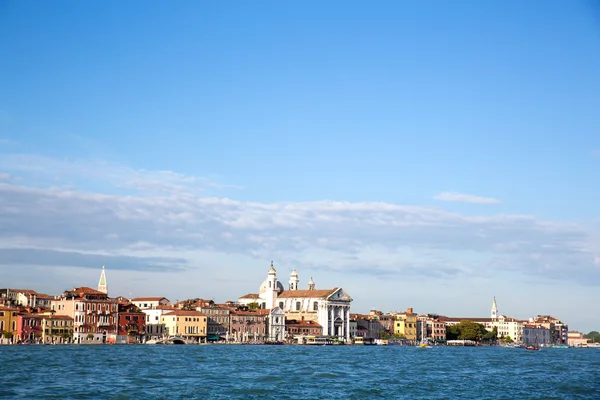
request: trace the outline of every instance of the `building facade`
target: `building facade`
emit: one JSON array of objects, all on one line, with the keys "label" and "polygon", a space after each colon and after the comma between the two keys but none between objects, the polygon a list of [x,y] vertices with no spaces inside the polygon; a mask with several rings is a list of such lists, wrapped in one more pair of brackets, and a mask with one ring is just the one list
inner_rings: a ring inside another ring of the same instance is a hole
[{"label": "building facade", "polygon": [[348,341],[350,340],[350,305],[352,298],[341,288],[325,289],[317,290],[313,279],[309,281],[307,290],[299,290],[300,283],[297,271],[293,270],[290,276],[287,291],[277,278],[276,271],[272,262],[266,279],[260,286],[258,294],[248,294],[237,299],[240,304],[248,305],[256,302],[261,309],[271,309],[278,307],[285,312],[287,319],[306,320],[313,320],[323,327],[323,335],[343,338]]},{"label": "building facade", "polygon": [[161,323],[165,325],[168,336],[180,336],[185,338],[189,342],[199,343],[205,341],[207,334],[207,316],[197,311],[187,310],[175,310],[168,313],[161,315]]}]

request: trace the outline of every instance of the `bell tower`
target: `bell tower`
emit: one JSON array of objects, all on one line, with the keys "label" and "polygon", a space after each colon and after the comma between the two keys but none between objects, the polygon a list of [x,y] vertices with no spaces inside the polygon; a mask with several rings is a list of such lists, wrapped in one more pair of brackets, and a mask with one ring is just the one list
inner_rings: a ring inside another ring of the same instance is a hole
[{"label": "bell tower", "polygon": [[102,270],[98,286],[98,291],[102,292],[106,294],[107,294],[107,286],[105,272],[105,266],[102,266]]},{"label": "bell tower", "polygon": [[498,318],[498,314],[497,303],[495,298],[494,296],[493,303],[491,310],[491,318],[492,320],[496,320]]},{"label": "bell tower", "polygon": [[299,283],[299,279],[298,274],[295,268],[294,268],[290,276],[289,285],[289,290],[298,290]]}]

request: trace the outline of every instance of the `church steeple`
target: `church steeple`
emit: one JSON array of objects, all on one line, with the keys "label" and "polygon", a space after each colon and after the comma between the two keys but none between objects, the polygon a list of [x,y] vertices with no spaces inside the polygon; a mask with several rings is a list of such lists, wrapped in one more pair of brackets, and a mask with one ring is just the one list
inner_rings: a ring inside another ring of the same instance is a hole
[{"label": "church steeple", "polygon": [[289,290],[298,290],[299,280],[298,274],[295,268],[294,268],[290,276],[289,285]]},{"label": "church steeple", "polygon": [[494,296],[493,303],[491,311],[491,317],[492,319],[496,319],[498,318],[498,314],[496,298]]},{"label": "church steeple", "polygon": [[102,266],[102,270],[98,286],[98,291],[102,292],[106,294],[107,294],[107,286],[105,272],[105,266]]}]

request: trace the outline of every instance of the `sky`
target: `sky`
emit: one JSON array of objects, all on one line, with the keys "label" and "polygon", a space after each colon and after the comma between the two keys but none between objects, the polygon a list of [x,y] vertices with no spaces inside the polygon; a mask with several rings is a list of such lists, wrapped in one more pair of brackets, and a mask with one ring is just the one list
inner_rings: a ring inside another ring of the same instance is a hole
[{"label": "sky", "polygon": [[311,1],[58,1],[0,1],[0,287],[23,287],[55,295],[75,286],[96,286],[104,264],[111,296],[166,296],[172,301],[199,296],[221,302],[258,291],[272,260],[285,287],[293,267],[299,272],[301,288],[313,277],[317,288],[341,287],[353,297],[352,312],[406,310],[460,317],[488,317],[494,295],[501,313],[518,318],[552,314],[582,332],[600,328],[600,214],[597,207],[600,199],[600,3],[592,1]]}]

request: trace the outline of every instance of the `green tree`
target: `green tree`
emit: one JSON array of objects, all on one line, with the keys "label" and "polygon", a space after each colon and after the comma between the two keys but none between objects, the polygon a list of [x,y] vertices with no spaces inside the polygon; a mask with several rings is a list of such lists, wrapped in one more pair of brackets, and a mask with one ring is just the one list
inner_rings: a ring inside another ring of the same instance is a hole
[{"label": "green tree", "polygon": [[483,340],[491,342],[495,342],[497,341],[498,333],[497,327],[492,327],[494,328],[490,331],[485,331],[487,332],[482,335]]},{"label": "green tree", "polygon": [[[468,320],[463,320],[457,325],[459,332],[458,338],[461,340],[465,340],[480,341],[486,331],[481,324],[478,324]],[[481,331],[483,327],[483,332]]]},{"label": "green tree", "polygon": [[257,302],[253,302],[248,304],[248,308],[252,310],[260,308],[259,307],[259,303]]},{"label": "green tree", "polygon": [[452,326],[447,326],[446,331],[446,339],[449,340],[457,340],[459,337],[460,333],[458,325],[450,325]]},{"label": "green tree", "polygon": [[600,343],[600,333],[597,331],[592,331],[587,334],[584,335],[584,338],[589,339],[592,341],[590,342],[599,343]]},{"label": "green tree", "polygon": [[505,338],[504,336],[504,341],[507,343],[513,343],[513,340],[508,334]]}]

